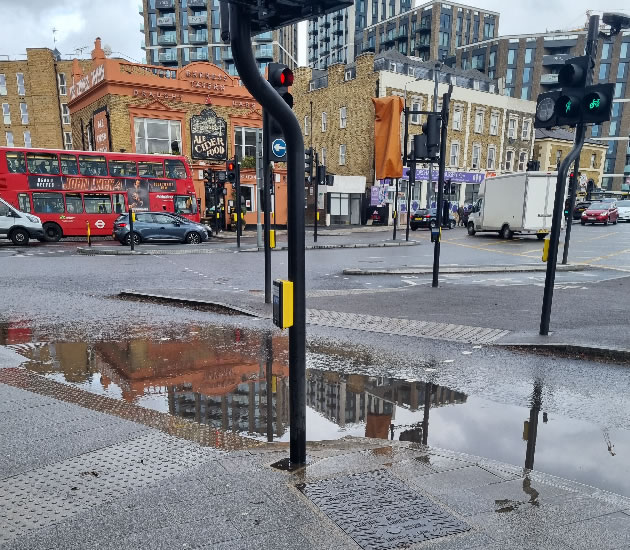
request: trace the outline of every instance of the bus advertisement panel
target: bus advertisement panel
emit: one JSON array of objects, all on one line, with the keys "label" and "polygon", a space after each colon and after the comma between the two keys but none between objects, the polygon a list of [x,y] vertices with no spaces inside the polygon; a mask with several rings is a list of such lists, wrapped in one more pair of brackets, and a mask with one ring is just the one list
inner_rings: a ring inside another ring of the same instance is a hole
[{"label": "bus advertisement panel", "polygon": [[112,235],[114,219],[131,208],[137,211],[161,211],[177,213],[198,223],[200,216],[190,169],[184,157],[167,155],[151,155],[22,149],[0,147],[0,196],[20,210],[37,214],[42,220],[47,241],[56,241],[65,236],[86,236],[89,222],[92,235]]}]

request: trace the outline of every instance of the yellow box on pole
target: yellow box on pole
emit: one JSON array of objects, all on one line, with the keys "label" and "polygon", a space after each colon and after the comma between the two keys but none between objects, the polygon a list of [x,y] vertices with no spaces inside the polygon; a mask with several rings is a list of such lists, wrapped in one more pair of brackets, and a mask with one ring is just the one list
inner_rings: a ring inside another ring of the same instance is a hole
[{"label": "yellow box on pole", "polygon": [[275,234],[275,230],[269,230],[269,238],[270,248],[274,249],[276,247]]},{"label": "yellow box on pole", "polygon": [[550,238],[546,238],[543,242],[543,246],[542,261],[547,263],[549,254]]},{"label": "yellow box on pole", "polygon": [[293,327],[293,282],[286,280],[273,280],[272,300],[273,308],[273,321],[275,325],[282,329]]},{"label": "yellow box on pole", "polygon": [[320,219],[320,214],[321,213],[317,212],[317,221],[321,220]]},{"label": "yellow box on pole", "polygon": [[134,212],[132,212],[132,220],[135,224],[136,220],[136,213]]}]

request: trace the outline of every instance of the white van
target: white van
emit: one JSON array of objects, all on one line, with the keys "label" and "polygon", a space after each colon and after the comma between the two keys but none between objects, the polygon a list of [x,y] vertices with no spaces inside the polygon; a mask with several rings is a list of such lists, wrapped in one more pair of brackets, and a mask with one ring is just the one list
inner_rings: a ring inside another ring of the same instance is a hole
[{"label": "white van", "polygon": [[34,215],[22,212],[16,209],[4,200],[0,198],[0,237],[5,237],[11,239],[13,243],[18,246],[24,246],[28,244],[30,238],[43,239],[44,232],[41,220]]}]

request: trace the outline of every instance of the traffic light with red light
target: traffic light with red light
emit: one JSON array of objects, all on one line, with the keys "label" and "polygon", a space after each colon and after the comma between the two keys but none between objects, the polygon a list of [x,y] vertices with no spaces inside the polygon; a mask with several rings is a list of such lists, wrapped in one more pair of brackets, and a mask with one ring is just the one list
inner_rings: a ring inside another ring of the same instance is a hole
[{"label": "traffic light with red light", "polygon": [[237,179],[237,164],[235,159],[229,159],[226,163],[226,179],[231,183],[235,183]]},{"label": "traffic light with red light", "polygon": [[[294,75],[290,68],[286,65],[279,63],[269,63],[268,68],[268,81],[272,87],[292,110],[293,106],[293,97],[288,88],[294,84]],[[268,115],[269,127],[265,135],[267,142],[265,146],[269,148],[269,158],[273,161],[286,161],[286,147],[281,126],[271,115]]]}]

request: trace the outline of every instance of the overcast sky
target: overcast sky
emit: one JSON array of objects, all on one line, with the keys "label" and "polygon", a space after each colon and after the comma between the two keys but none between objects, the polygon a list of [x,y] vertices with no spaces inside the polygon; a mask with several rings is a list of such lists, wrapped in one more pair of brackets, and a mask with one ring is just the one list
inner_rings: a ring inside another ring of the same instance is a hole
[{"label": "overcast sky", "polygon": [[[87,55],[92,48],[95,37],[100,36],[103,44],[131,59],[140,61],[145,54],[140,47],[143,35],[138,31],[142,20],[138,12],[138,6],[142,0],[0,0],[0,55],[11,55],[24,54],[27,47],[54,47],[52,28],[56,29],[57,48],[64,54],[72,55],[82,47]],[[477,0],[469,3],[478,7],[500,12],[500,34],[515,34],[541,32],[557,29],[570,29],[585,23],[587,9],[598,4],[595,0],[530,0],[519,2],[507,2],[503,0]],[[619,11],[628,0],[610,0],[611,4],[597,7],[611,11]],[[303,41],[306,33],[301,32]]]}]

